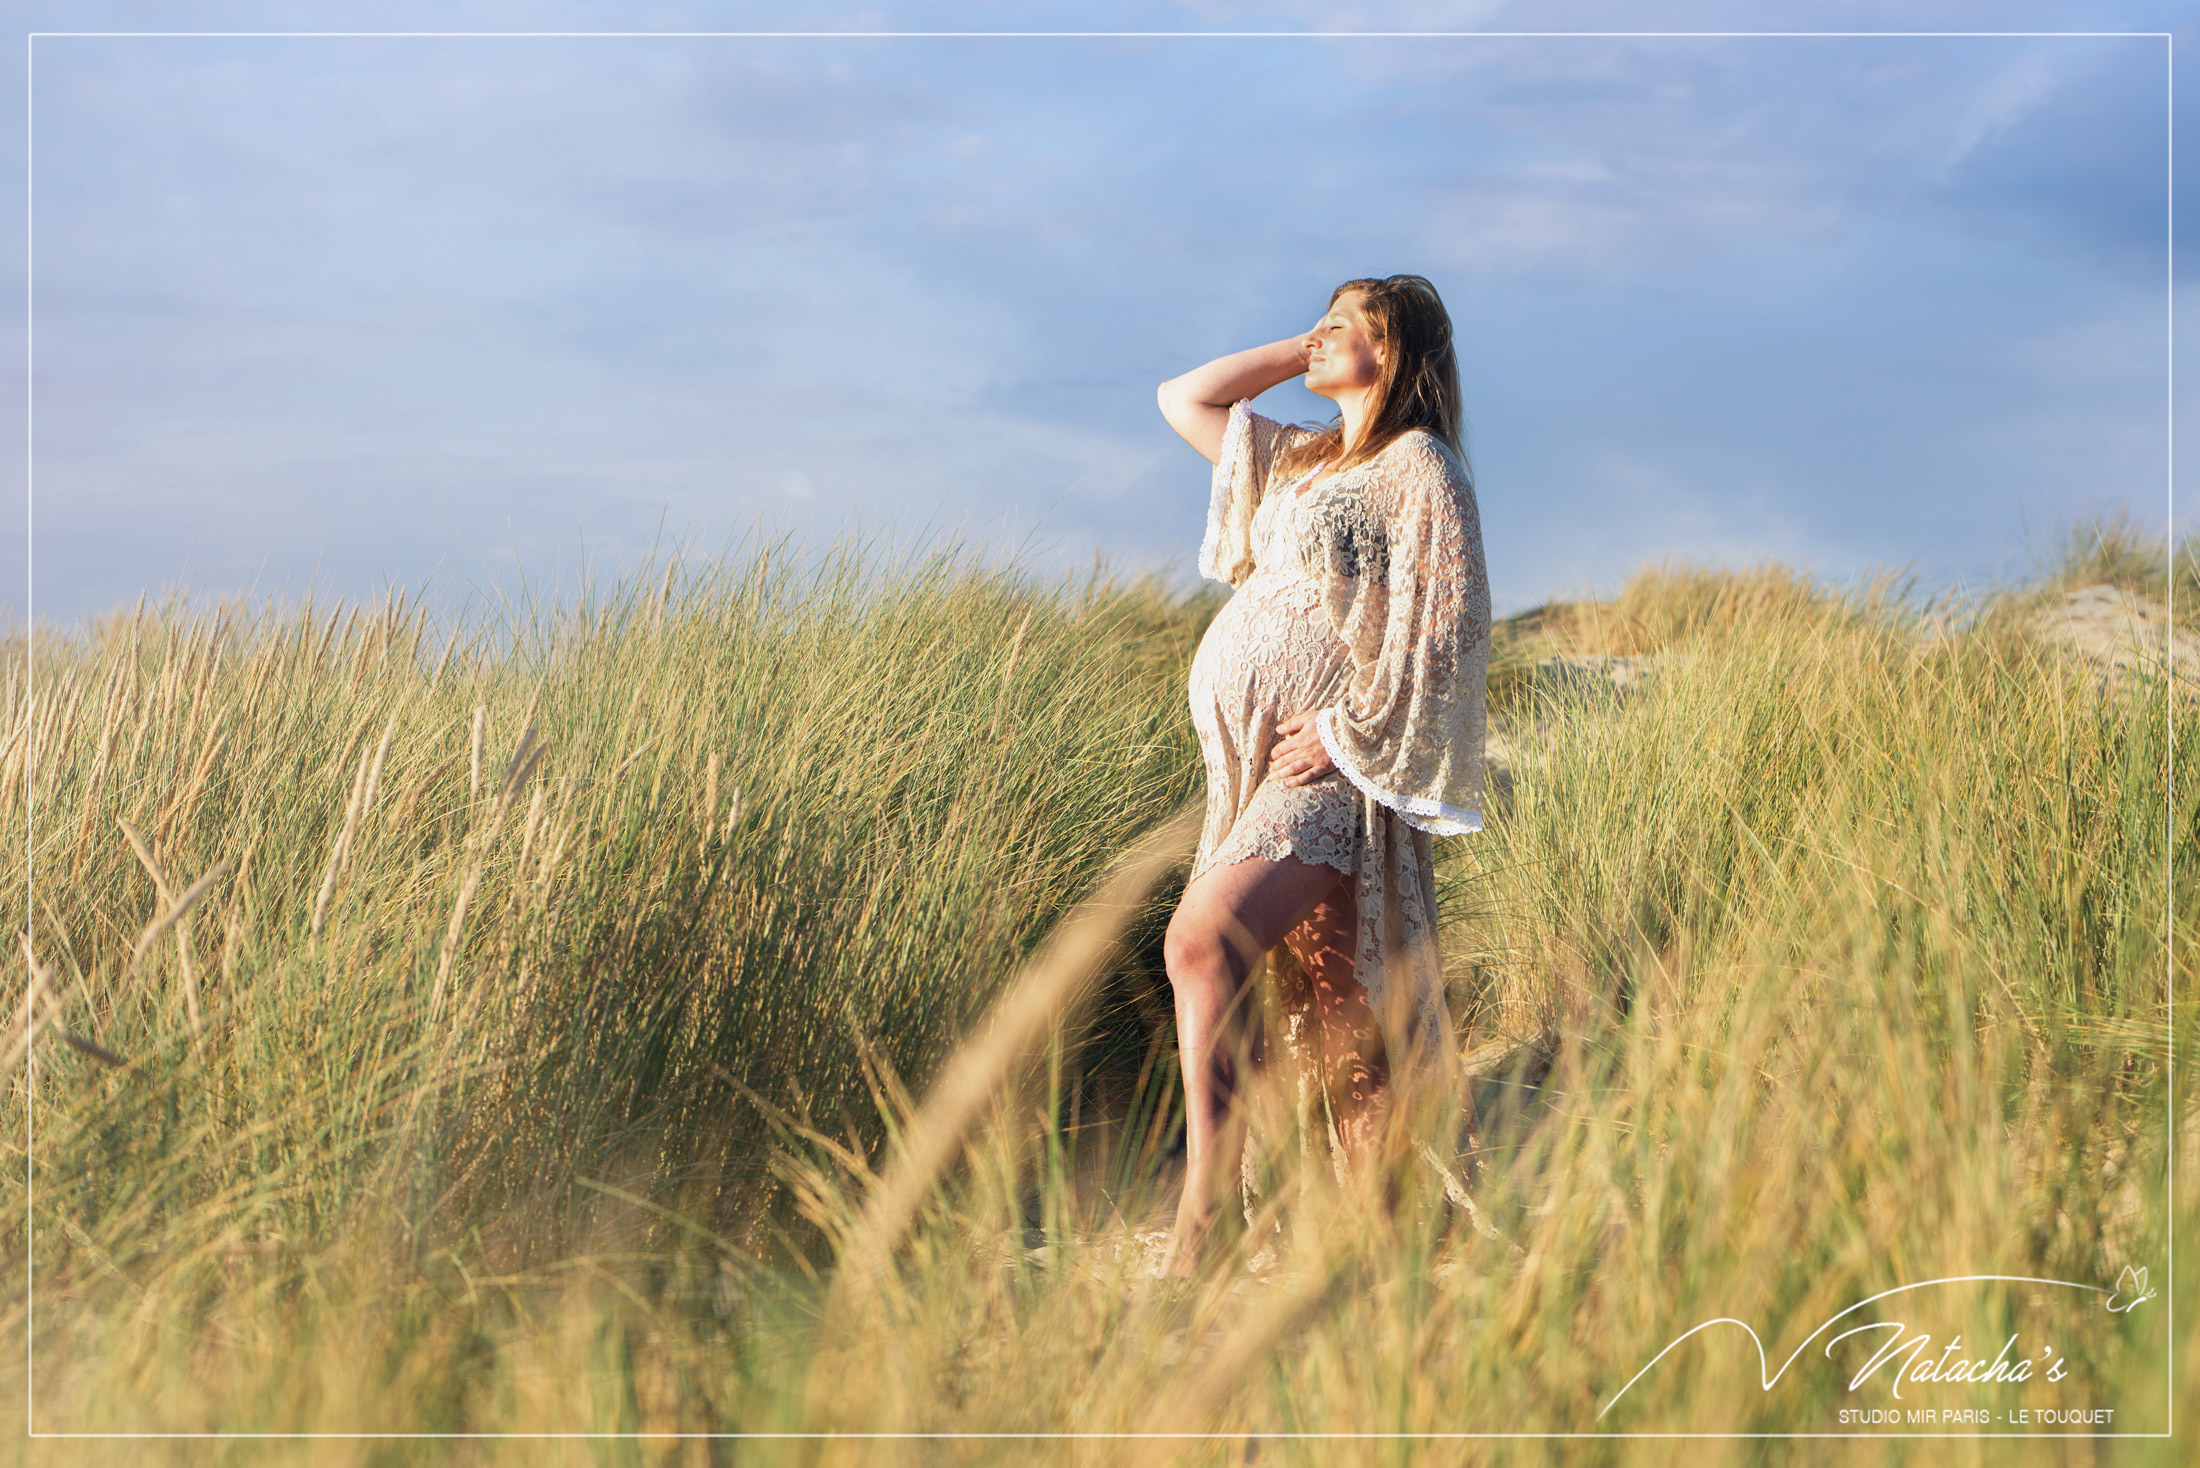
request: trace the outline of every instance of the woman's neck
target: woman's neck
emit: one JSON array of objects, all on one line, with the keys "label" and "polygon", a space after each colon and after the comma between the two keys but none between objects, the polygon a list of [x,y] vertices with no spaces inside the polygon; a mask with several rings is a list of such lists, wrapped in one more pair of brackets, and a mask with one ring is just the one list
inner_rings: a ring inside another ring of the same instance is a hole
[{"label": "woman's neck", "polygon": [[1337,457],[1338,462],[1351,453],[1360,441],[1361,430],[1365,421],[1368,404],[1368,390],[1363,388],[1338,392],[1333,399],[1340,412],[1342,428]]}]

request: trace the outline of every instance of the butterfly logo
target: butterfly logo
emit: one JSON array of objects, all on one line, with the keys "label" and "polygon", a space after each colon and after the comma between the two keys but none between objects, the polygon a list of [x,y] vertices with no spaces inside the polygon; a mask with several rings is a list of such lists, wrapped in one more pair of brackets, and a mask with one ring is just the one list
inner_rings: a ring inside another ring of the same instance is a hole
[{"label": "butterfly logo", "polygon": [[2110,1312],[2125,1313],[2156,1296],[2148,1282],[2148,1271],[2144,1266],[2134,1267],[2127,1265],[2120,1274],[2115,1290],[2105,1305]]}]

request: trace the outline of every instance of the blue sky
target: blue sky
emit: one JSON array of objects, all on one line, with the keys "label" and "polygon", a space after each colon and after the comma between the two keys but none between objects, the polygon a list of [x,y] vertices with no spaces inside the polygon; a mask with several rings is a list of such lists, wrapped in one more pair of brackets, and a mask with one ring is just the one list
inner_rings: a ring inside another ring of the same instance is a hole
[{"label": "blue sky", "polygon": [[[1614,29],[2174,29],[2188,38],[2190,7],[1971,5],[621,5],[15,5],[16,31],[692,29],[1480,30],[1463,38],[1334,36],[964,39],[43,37],[32,44],[31,146],[0,171],[0,264],[24,280],[24,159],[34,171],[30,451],[21,352],[0,373],[0,444],[32,477],[28,536],[0,538],[0,615],[69,625],[153,590],[365,597],[399,585],[440,598],[615,574],[661,544],[702,559],[760,525],[822,545],[847,532],[1022,547],[1035,568],[1154,568],[1190,585],[1207,469],[1154,412],[1154,384],[1213,356],[1304,329],[1342,278],[1411,270],[1435,280],[1455,315],[1493,596],[1500,614],[1620,581],[1661,555],[1736,566],[1773,557],[1833,581],[1906,566],[1926,588],[2007,578],[2079,516],[2121,508],[2157,528],[2168,516],[2167,67],[2162,39],[1600,38],[1486,33]],[[1260,403],[1274,417],[1327,418],[1330,405],[1288,385]],[[21,66],[0,116],[25,117]],[[21,343],[24,291],[0,315]]]}]

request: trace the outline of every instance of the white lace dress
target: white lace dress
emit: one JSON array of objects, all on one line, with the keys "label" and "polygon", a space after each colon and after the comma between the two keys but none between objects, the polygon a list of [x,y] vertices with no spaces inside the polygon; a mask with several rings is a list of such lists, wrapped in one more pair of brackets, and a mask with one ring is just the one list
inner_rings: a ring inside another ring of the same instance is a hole
[{"label": "white lace dress", "polygon": [[[1456,1056],[1437,957],[1432,838],[1479,830],[1490,609],[1472,484],[1456,455],[1425,432],[1403,434],[1372,461],[1341,473],[1271,485],[1272,467],[1302,430],[1257,415],[1242,401],[1233,408],[1214,472],[1200,572],[1236,588],[1196,651],[1189,696],[1207,773],[1207,812],[1193,876],[1230,861],[1291,856],[1350,875],[1358,913],[1355,973],[1383,1024],[1393,1078],[1418,1063],[1448,1075]],[[1267,778],[1280,720],[1317,709],[1316,728],[1337,772],[1295,789]],[[1278,949],[1270,965],[1294,974],[1287,951]]]},{"label": "white lace dress", "polygon": [[1352,873],[1363,834],[1359,794],[1340,772],[1297,788],[1266,779],[1280,720],[1328,706],[1342,694],[1351,669],[1349,650],[1327,621],[1320,585],[1305,574],[1292,550],[1296,537],[1314,528],[1314,498],[1304,487],[1312,472],[1264,499],[1252,521],[1257,567],[1210,624],[1192,663],[1190,703],[1208,777],[1205,824],[1193,875],[1255,856],[1272,862],[1290,857]]}]

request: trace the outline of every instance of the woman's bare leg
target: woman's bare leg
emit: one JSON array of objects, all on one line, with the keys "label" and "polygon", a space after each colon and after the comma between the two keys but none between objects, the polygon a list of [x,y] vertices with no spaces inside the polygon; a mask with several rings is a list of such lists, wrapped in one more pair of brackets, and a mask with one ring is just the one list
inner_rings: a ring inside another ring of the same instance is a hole
[{"label": "woman's bare leg", "polygon": [[[1186,1174],[1170,1261],[1174,1272],[1189,1272],[1216,1213],[1232,1154],[1232,1102],[1239,1085],[1248,1001],[1246,980],[1262,956],[1341,890],[1350,903],[1349,879],[1333,868],[1288,858],[1273,862],[1255,858],[1211,868],[1189,884],[1164,938],[1164,958],[1175,996],[1186,1108]],[[1343,940],[1349,966],[1349,936]]]}]

